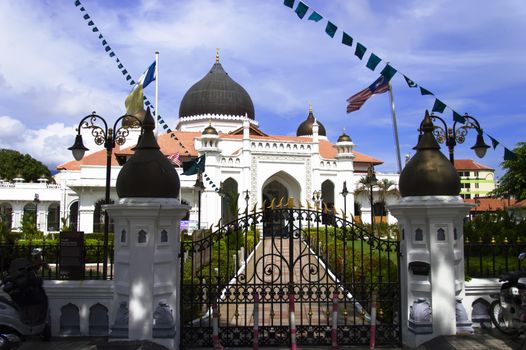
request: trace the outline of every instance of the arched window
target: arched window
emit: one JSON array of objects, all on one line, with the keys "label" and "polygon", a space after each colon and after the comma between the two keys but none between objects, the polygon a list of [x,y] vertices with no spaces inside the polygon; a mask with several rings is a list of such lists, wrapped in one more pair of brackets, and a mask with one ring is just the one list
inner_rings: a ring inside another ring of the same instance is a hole
[{"label": "arched window", "polygon": [[33,224],[31,225],[36,225],[37,219],[37,208],[35,204],[36,203],[28,203],[24,206],[23,211],[23,216],[22,221],[25,222],[30,222]]},{"label": "arched window", "polygon": [[77,231],[78,227],[78,211],[79,203],[77,200],[70,205],[69,212],[69,224],[73,230]]},{"label": "arched window", "polygon": [[321,186],[321,190],[322,192],[321,196],[323,203],[325,203],[330,210],[334,207],[335,187],[333,182],[329,180],[325,180],[322,184]]},{"label": "arched window", "polygon": [[[104,205],[106,200],[102,199],[95,203],[95,207],[93,215],[93,232],[104,232],[104,216],[105,218],[104,212],[102,209],[102,205]],[[113,219],[110,218],[109,227],[109,232],[114,232],[114,224]],[[114,202],[112,199],[110,202],[112,205]]]},{"label": "arched window", "polygon": [[237,219],[238,203],[238,199],[239,195],[238,190],[238,184],[233,178],[229,178],[222,183],[222,191],[223,193],[221,201],[222,210],[221,212],[222,222],[226,224],[236,219]]},{"label": "arched window", "polygon": [[6,229],[11,229],[12,227],[12,206],[8,203],[1,203],[0,206],[0,221],[8,228]]},{"label": "arched window", "polygon": [[59,231],[60,227],[60,207],[59,203],[53,203],[49,206],[48,210],[47,219],[47,230],[50,231]]}]

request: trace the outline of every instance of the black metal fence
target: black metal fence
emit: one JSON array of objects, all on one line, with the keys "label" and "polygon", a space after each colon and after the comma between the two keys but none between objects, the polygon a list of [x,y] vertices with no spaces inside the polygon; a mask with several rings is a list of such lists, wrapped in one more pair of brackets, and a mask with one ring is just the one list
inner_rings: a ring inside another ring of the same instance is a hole
[{"label": "black metal fence", "polygon": [[526,267],[526,261],[521,262],[518,257],[521,252],[526,252],[526,242],[508,242],[498,243],[494,241],[489,243],[477,242],[471,242],[467,241],[464,243],[465,275],[468,278],[487,278],[498,277],[505,272],[521,270]]},{"label": "black metal fence", "polygon": [[[24,257],[31,261],[35,261],[35,256],[32,254],[36,249],[40,251],[42,257],[46,264],[38,269],[38,273],[43,279],[58,280],[68,279],[66,275],[61,273],[60,256],[60,245],[56,243],[46,244],[33,244],[0,244],[0,272],[8,271],[11,261],[16,258]],[[104,245],[100,244],[94,245],[86,245],[84,248],[83,279],[89,280],[102,279]],[[113,279],[113,256],[114,248],[112,243],[108,247],[109,256],[108,265],[108,279]]]}]

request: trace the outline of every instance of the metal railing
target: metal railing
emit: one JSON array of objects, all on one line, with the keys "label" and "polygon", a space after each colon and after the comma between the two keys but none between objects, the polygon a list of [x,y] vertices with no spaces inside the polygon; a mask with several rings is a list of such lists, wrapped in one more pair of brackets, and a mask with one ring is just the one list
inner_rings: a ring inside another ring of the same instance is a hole
[{"label": "metal railing", "polygon": [[526,251],[526,242],[508,242],[498,243],[493,240],[489,243],[477,242],[472,242],[466,241],[464,244],[464,252],[465,276],[475,278],[495,278],[506,272],[517,271],[526,268],[526,261],[522,262],[517,258],[519,254]]},{"label": "metal railing", "polygon": [[[17,258],[26,258],[31,261],[34,261],[33,250],[37,249],[41,251],[41,255],[47,265],[38,268],[38,273],[43,279],[56,280],[70,279],[62,272],[61,264],[60,245],[56,243],[30,244],[0,244],[0,272],[8,271],[11,261]],[[97,244],[95,245],[86,245],[83,250],[84,254],[80,268],[82,269],[81,279],[90,280],[102,279],[103,263],[103,244]],[[108,247],[109,254],[108,267],[108,279],[113,279],[114,264],[113,259],[114,246],[111,243]]]}]

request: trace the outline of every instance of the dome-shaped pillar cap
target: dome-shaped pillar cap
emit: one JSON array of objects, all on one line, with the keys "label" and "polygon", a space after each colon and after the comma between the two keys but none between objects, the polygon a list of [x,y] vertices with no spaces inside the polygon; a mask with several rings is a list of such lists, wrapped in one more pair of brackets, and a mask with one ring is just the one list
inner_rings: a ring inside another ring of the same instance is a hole
[{"label": "dome-shaped pillar cap", "polygon": [[458,196],[460,192],[460,179],[455,168],[451,163],[440,151],[440,147],[433,134],[434,127],[431,117],[427,110],[425,116],[421,124],[420,134],[418,143],[416,147],[416,154],[409,161],[404,168],[400,176],[399,183],[400,193],[402,197],[415,196],[422,196],[443,195]]},{"label": "dome-shaped pillar cap", "polygon": [[151,198],[177,198],[179,194],[180,184],[179,178],[177,172],[165,155],[161,153],[160,148],[152,131],[156,125],[148,107],[142,126],[142,135],[133,155],[124,165],[118,176],[116,185],[117,193],[120,198],[136,197]]}]

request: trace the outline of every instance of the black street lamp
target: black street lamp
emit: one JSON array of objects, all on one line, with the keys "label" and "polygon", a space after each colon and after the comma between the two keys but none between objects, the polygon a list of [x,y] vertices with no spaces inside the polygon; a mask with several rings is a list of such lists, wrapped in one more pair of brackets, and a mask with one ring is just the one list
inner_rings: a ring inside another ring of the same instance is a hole
[{"label": "black street lamp", "polygon": [[[93,112],[92,114],[85,117],[81,120],[77,129],[77,133],[74,144],[68,148],[72,153],[75,160],[80,161],[83,157],[88,148],[84,146],[81,133],[81,129],[91,129],[91,133],[97,145],[103,145],[106,150],[106,173],[105,196],[105,204],[110,204],[111,159],[113,150],[116,145],[122,145],[126,142],[126,138],[129,134],[129,128],[135,128],[143,125],[136,116],[128,115],[123,115],[116,120],[112,128],[108,128],[108,125],[105,119]],[[106,210],[104,214],[103,269],[103,279],[107,279],[108,247],[109,225],[109,218]],[[98,119],[103,123],[103,127],[94,124]],[[118,126],[119,121],[123,121],[122,126]]]},{"label": "black street lamp", "polygon": [[371,215],[371,232],[374,236],[374,212],[373,191],[373,187],[377,185],[377,180],[374,169],[373,165],[371,164],[368,168],[366,177],[365,178],[365,185],[369,186],[370,203]]},{"label": "black street lamp", "polygon": [[347,209],[346,211],[347,205],[346,198],[349,193],[349,192],[346,185],[346,181],[344,181],[343,184],[343,188],[341,193],[344,198],[344,220],[347,220]]},{"label": "black street lamp", "polygon": [[469,129],[475,129],[477,133],[476,143],[471,148],[480,159],[484,157],[489,146],[485,143],[483,136],[483,131],[478,121],[473,117],[466,114],[463,117],[466,122],[457,127],[458,122],[455,120],[452,127],[448,127],[444,119],[436,115],[430,115],[433,121],[438,120],[442,122],[443,126],[435,126],[435,130],[433,132],[438,142],[443,143],[448,147],[449,153],[449,159],[452,164],[454,164],[454,148],[457,144],[461,144],[465,141],[465,137]]},{"label": "black street lamp", "polygon": [[245,198],[246,204],[246,216],[248,216],[248,211],[250,196],[250,192],[248,189],[242,192],[245,194],[244,200]]},{"label": "black street lamp", "polygon": [[201,194],[202,192],[205,188],[204,184],[202,180],[202,173],[198,172],[196,181],[194,185],[194,187],[198,192],[198,229],[202,228],[201,227]]},{"label": "black street lamp", "polygon": [[35,203],[35,229],[39,230],[38,229],[38,205],[40,201],[39,196],[39,194],[35,193],[33,202]]}]

